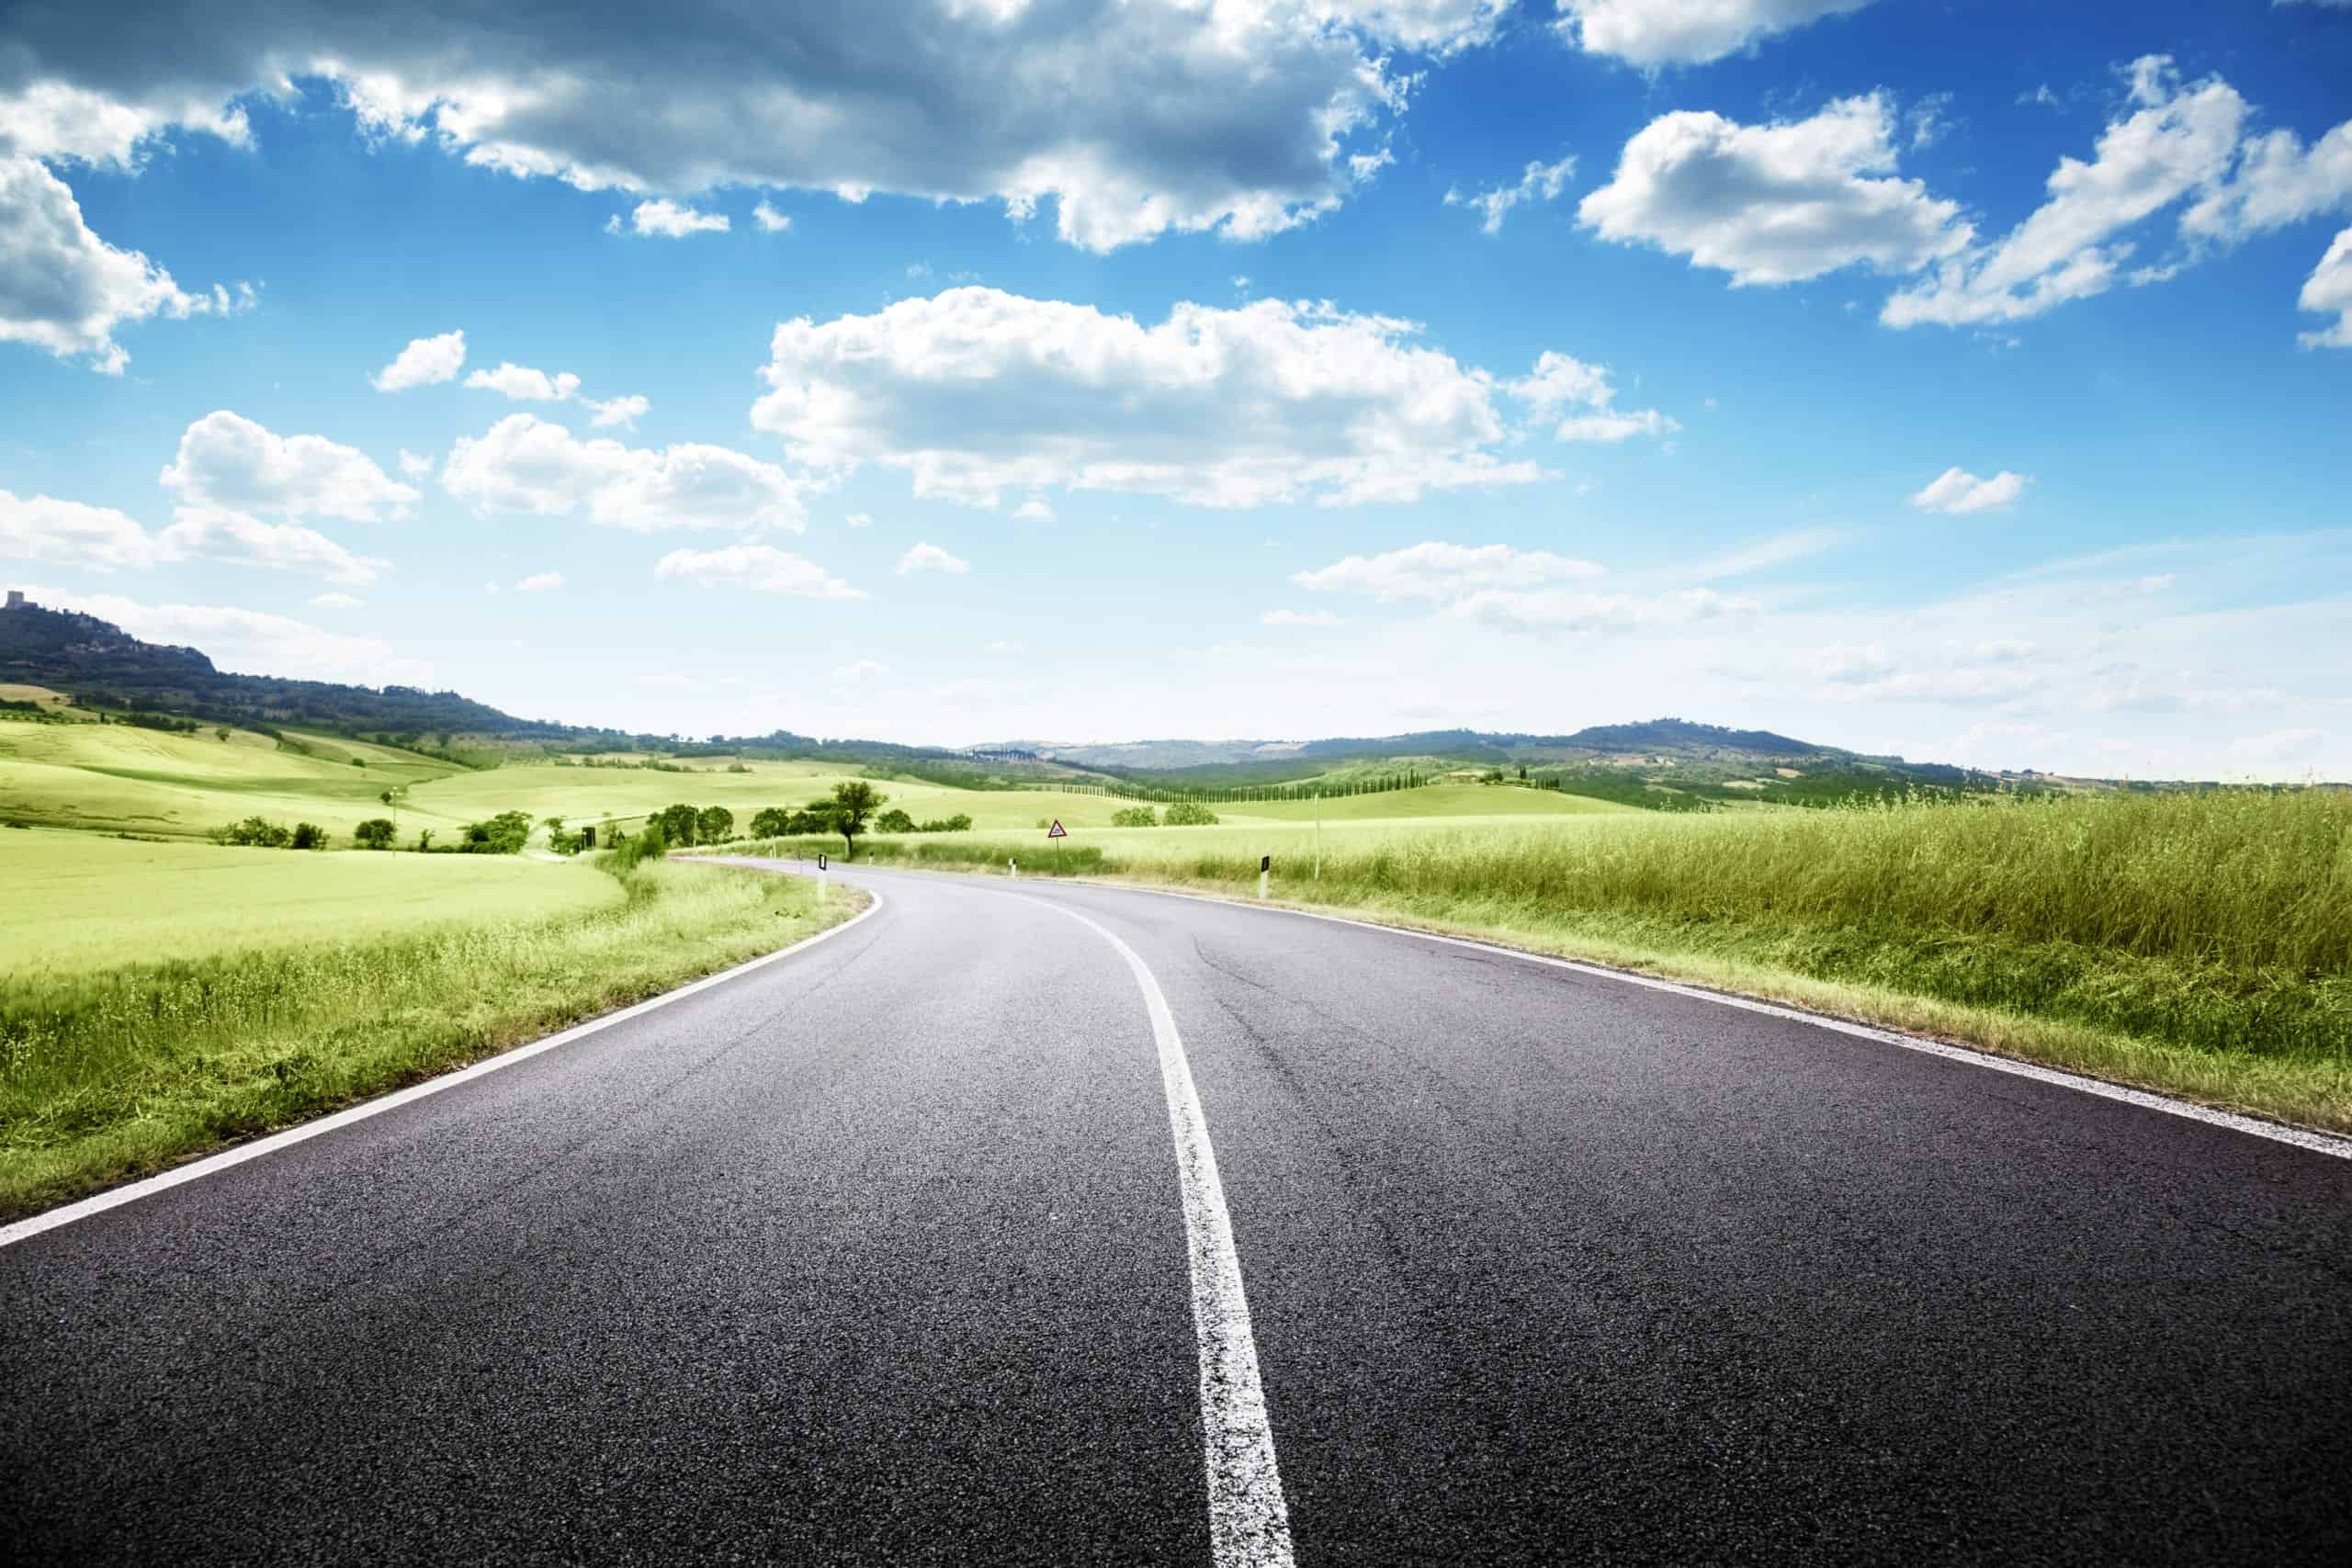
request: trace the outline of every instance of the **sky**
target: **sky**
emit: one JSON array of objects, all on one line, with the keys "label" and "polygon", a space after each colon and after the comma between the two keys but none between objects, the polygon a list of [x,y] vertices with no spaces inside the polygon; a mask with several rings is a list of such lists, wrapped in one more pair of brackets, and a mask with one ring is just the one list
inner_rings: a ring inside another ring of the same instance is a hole
[{"label": "sky", "polygon": [[877,0],[856,7],[412,3],[393,15],[312,0],[17,3],[0,31],[0,581],[250,672],[454,689],[524,716],[685,736],[792,731],[930,743],[1368,735],[1456,726],[1541,733],[1670,715],[1925,760],[2141,778],[2352,778],[2352,3],[2183,0],[2069,7],[2002,0]]}]

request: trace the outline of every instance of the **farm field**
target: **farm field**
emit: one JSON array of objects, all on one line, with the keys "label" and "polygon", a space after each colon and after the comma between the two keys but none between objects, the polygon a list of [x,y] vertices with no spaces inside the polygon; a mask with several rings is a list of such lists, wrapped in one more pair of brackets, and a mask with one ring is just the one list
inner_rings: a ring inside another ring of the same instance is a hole
[{"label": "farm field", "polygon": [[0,904],[0,977],[172,959],[196,959],[256,949],[361,941],[428,927],[535,919],[616,906],[623,897],[619,884],[582,864],[558,864],[519,856],[435,856],[354,852],[307,853],[187,842],[152,843],[39,829],[0,831],[0,882],[10,893]]}]

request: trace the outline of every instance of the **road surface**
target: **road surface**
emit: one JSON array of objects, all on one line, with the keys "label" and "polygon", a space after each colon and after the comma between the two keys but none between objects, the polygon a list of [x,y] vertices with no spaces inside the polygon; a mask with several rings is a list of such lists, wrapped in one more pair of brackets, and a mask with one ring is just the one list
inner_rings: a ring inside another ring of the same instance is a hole
[{"label": "road surface", "polygon": [[[883,896],[873,915],[798,953],[515,1064],[213,1174],[0,1247],[0,1532],[16,1562],[2352,1562],[2352,1160],[1770,1015],[1412,936],[1136,891],[840,870]],[[1247,1305],[1208,1294],[1220,1223]],[[1214,1157],[1184,1163],[1182,1075]],[[1252,1419],[1279,1475],[1250,1472]]]}]

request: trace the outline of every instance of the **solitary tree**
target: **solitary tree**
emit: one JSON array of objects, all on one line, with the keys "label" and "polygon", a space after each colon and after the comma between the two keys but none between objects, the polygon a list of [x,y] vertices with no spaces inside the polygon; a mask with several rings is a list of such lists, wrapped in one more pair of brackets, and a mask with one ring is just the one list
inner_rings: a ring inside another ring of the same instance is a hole
[{"label": "solitary tree", "polygon": [[887,799],[876,791],[871,784],[862,780],[849,780],[836,785],[832,795],[833,828],[844,837],[846,858],[854,858],[855,838],[865,830],[867,822]]},{"label": "solitary tree", "polygon": [[698,826],[702,814],[697,808],[686,804],[681,803],[671,806],[649,820],[649,827],[658,826],[669,847],[692,847],[696,841]]},{"label": "solitary tree", "polygon": [[391,846],[397,834],[397,828],[391,820],[385,818],[373,818],[359,823],[354,832],[355,840],[363,848],[372,851],[388,851]]}]

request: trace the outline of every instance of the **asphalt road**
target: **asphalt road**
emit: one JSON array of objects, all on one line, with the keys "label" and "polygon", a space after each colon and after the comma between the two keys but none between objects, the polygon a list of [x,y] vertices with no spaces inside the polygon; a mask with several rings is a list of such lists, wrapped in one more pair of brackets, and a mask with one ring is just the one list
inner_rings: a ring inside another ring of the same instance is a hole
[{"label": "asphalt road", "polygon": [[1404,935],[1114,889],[858,873],[887,902],[862,923],[790,957],[447,1091],[0,1249],[0,1540],[17,1562],[1211,1562],[1197,1287],[1162,1062],[1129,949],[1164,993],[1214,1147],[1297,1562],[2352,1562],[2352,1161],[1786,1020]]}]

